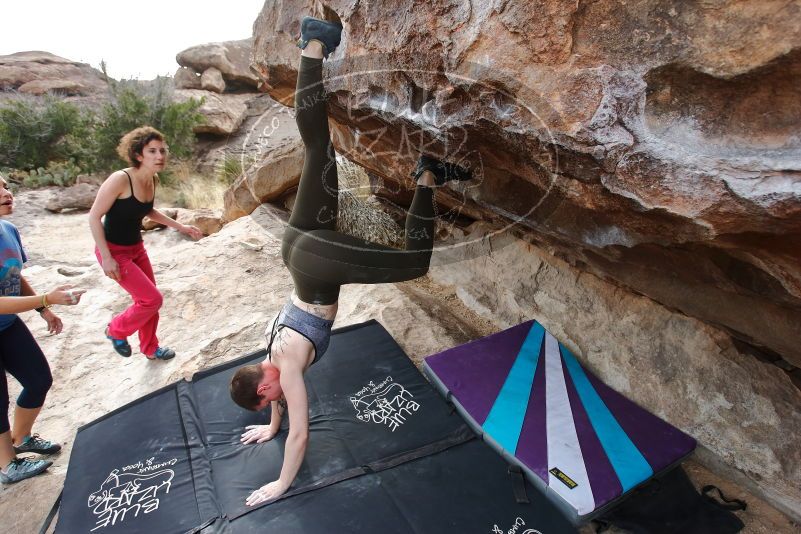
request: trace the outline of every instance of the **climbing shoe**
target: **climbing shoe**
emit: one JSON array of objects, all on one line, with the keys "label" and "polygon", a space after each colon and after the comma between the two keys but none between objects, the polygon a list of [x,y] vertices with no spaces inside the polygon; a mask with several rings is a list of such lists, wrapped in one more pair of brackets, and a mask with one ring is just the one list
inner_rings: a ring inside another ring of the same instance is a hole
[{"label": "climbing shoe", "polygon": [[439,160],[430,156],[421,155],[418,160],[416,168],[411,175],[416,179],[419,178],[422,173],[427,170],[434,174],[436,186],[441,186],[450,181],[466,181],[472,179],[472,173],[466,168],[450,163]]},{"label": "climbing shoe", "polygon": [[323,45],[323,54],[326,59],[336,48],[340,44],[342,28],[339,24],[311,17],[304,17],[301,23],[301,37],[298,43],[298,48],[305,49],[308,44],[311,40],[316,40]]},{"label": "climbing shoe", "polygon": [[155,352],[151,355],[147,355],[147,358],[153,360],[169,360],[175,357],[176,353],[172,349],[165,347],[158,347]]},{"label": "climbing shoe", "polygon": [[0,470],[0,482],[7,484],[15,483],[37,475],[43,472],[52,465],[52,461],[42,460],[31,460],[27,458],[16,458],[7,466],[5,470]]},{"label": "climbing shoe", "polygon": [[25,438],[20,445],[12,447],[16,453],[22,453],[53,454],[61,450],[61,446],[60,445],[41,438],[35,434]]},{"label": "climbing shoe", "polygon": [[124,357],[130,357],[132,353],[132,350],[130,345],[126,339],[122,339],[114,338],[109,335],[109,329],[108,326],[105,330],[105,334],[106,338],[110,340],[115,351],[119,354]]}]

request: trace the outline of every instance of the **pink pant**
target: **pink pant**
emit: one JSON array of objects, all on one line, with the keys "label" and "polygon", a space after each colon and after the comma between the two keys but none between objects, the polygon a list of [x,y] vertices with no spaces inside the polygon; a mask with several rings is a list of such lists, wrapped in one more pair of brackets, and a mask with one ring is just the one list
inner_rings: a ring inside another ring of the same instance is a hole
[{"label": "pink pant", "polygon": [[[134,303],[120,314],[113,318],[109,325],[109,335],[114,338],[123,339],[138,331],[141,352],[147,355],[152,355],[158,347],[158,341],[156,333],[159,319],[159,312],[163,298],[156,286],[152,267],[147,253],[142,242],[128,246],[108,243],[109,251],[119,266],[120,276],[119,284],[132,296]],[[96,247],[95,253],[102,267],[102,260],[99,251]]]}]

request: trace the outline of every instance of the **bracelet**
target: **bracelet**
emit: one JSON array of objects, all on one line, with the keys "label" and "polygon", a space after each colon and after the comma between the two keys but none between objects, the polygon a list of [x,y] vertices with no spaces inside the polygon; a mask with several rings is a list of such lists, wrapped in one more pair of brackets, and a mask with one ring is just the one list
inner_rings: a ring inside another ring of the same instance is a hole
[{"label": "bracelet", "polygon": [[47,301],[47,294],[43,294],[42,297],[42,308],[44,308],[46,309],[51,307],[51,303],[50,305]]},{"label": "bracelet", "polygon": [[41,313],[45,311],[46,308],[43,306],[35,308],[35,311],[41,314]]}]

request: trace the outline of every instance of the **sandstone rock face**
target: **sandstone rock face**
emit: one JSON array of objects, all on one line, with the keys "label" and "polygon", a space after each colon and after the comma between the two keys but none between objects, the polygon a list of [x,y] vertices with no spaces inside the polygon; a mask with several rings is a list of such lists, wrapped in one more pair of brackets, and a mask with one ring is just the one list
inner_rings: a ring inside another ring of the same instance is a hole
[{"label": "sandstone rock face", "polygon": [[258,85],[259,79],[250,69],[250,58],[253,42],[251,38],[242,40],[203,44],[189,48],[177,54],[176,60],[181,66],[190,68],[197,72],[203,72],[209,68],[217,68],[226,80],[231,81],[254,88]]},{"label": "sandstone rock face", "polygon": [[[801,366],[801,145],[801,100],[797,80],[801,62],[801,7],[798,2],[753,5],[721,0],[692,6],[661,0],[642,0],[624,3],[605,1],[586,4],[558,1],[489,3],[476,6],[438,2],[416,10],[410,4],[326,2],[327,17],[339,16],[344,25],[343,42],[325,68],[337,149],[386,179],[400,180],[421,149],[473,164],[480,178],[453,196],[486,220],[502,220],[534,234],[564,259],[709,323],[721,325],[743,341]],[[266,4],[254,27],[254,68],[264,77],[273,97],[288,103],[294,84],[299,54],[292,47],[298,28],[297,14],[315,10],[312,1]]]},{"label": "sandstone rock face", "polygon": [[179,67],[173,77],[173,81],[176,89],[201,89],[201,83],[200,76],[193,69],[186,67]]},{"label": "sandstone rock face", "polygon": [[107,91],[107,83],[102,73],[86,64],[68,60],[47,52],[32,51],[0,56],[0,91],[17,90],[24,93],[39,95],[52,91],[72,96],[77,95],[90,95]]},{"label": "sandstone rock face", "polygon": [[77,183],[76,185],[66,188],[57,188],[57,194],[49,201],[45,207],[49,211],[55,213],[59,213],[64,210],[72,209],[77,210],[87,210],[91,208],[98,190],[100,186],[89,183]]},{"label": "sandstone rock face", "polygon": [[200,80],[202,89],[219,93],[224,93],[226,86],[222,74],[219,70],[213,67],[210,67],[203,72]]},{"label": "sandstone rock face", "polygon": [[202,99],[203,103],[198,111],[204,115],[206,122],[198,125],[194,128],[194,133],[209,133],[219,135],[228,135],[236,131],[245,119],[247,108],[247,101],[254,96],[243,94],[220,94],[208,91],[187,89],[177,89],[174,93],[175,101],[185,101],[191,98]]},{"label": "sandstone rock face", "polygon": [[304,151],[291,110],[271,99],[265,94],[250,102],[252,112],[239,131],[224,142],[199,147],[206,165],[225,165],[227,159],[241,169],[240,175],[224,195],[223,221],[228,222],[249,214],[262,203],[275,200],[297,185],[303,165]]},{"label": "sandstone rock face", "polygon": [[224,199],[225,207],[222,219],[227,222],[249,214],[264,202],[272,201],[277,199],[290,189],[298,185],[303,166],[305,150],[299,137],[292,143],[288,143],[272,148],[266,157],[248,169],[225,193]]},{"label": "sandstone rock face", "polygon": [[[787,434],[766,430],[771,425],[791,433],[800,399],[785,388],[787,375],[732,351],[725,331],[750,352],[801,367],[801,123],[801,2],[747,3],[723,0],[692,4],[659,0],[564,2],[558,0],[473,3],[358,3],[332,0],[317,14],[340,19],[344,26],[342,44],[324,67],[336,149],[388,183],[403,183],[420,151],[472,166],[477,179],[438,192],[452,217],[478,219],[505,229],[576,268],[571,282],[554,282],[554,296],[537,303],[517,304],[519,292],[504,291],[504,299],[471,296],[470,287],[495,279],[491,270],[464,283],[463,298],[488,314],[518,307],[517,321],[536,310],[556,333],[574,324],[604,324],[617,333],[621,323],[657,340],[679,315],[661,322],[646,314],[636,293],[685,314],[703,334],[676,331],[648,358],[672,358],[675,351],[683,351],[682,366],[664,361],[665,373],[638,364],[634,354],[611,356],[603,374],[621,388],[700,439],[718,458],[747,474],[768,496],[794,510],[801,509],[799,453],[790,448]],[[291,105],[299,57],[293,41],[299,30],[299,13],[315,12],[318,2],[292,0],[265,5],[254,26],[254,65],[272,98]],[[581,284],[613,282],[614,298],[626,304],[618,311],[593,314],[589,298],[565,304],[558,292],[587,291]],[[506,283],[536,290],[544,262],[519,260]],[[594,363],[598,347],[612,347],[612,333],[579,342],[579,353]],[[688,404],[667,409],[660,398],[673,398]],[[774,453],[761,461],[754,452],[766,447]],[[630,385],[639,379],[651,384],[651,391]],[[692,411],[686,388],[692,389],[698,407]],[[687,376],[687,369],[702,371],[700,380]]]},{"label": "sandstone rock face", "polygon": [[234,133],[222,139],[203,135],[197,140],[195,164],[201,172],[212,174],[217,172],[226,159],[235,158],[245,168],[264,156],[271,147],[281,143],[284,138],[297,136],[294,120],[285,106],[279,104],[266,94],[255,94],[247,101],[244,121]]}]

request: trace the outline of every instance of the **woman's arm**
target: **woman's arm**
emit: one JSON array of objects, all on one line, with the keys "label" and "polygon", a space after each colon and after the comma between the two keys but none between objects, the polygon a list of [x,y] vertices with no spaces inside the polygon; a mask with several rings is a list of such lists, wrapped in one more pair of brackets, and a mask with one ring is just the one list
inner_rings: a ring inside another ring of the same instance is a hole
[{"label": "woman's arm", "polygon": [[124,172],[118,171],[109,176],[100,187],[89,213],[89,224],[93,239],[100,253],[102,265],[106,275],[115,280],[119,280],[119,269],[109,250],[101,220],[111,207],[114,202],[122,193],[124,186],[128,183],[123,178]]},{"label": "woman's arm", "polygon": [[76,304],[80,301],[80,297],[86,291],[74,289],[68,285],[59,287],[45,295],[36,295],[27,281],[21,276],[21,290],[22,296],[4,296],[0,297],[0,313],[5,314],[15,314],[33,310],[42,306],[55,304],[66,305]]},{"label": "woman's arm", "polygon": [[0,314],[17,314],[33,310],[39,307],[43,306],[43,301],[42,296],[0,296]]},{"label": "woman's arm", "polygon": [[286,492],[297,475],[305,455],[309,432],[308,425],[308,401],[303,374],[303,365],[287,358],[282,364],[280,382],[287,404],[287,410],[289,414],[289,432],[286,440],[283,464],[278,480],[269,483],[254,491],[246,500],[246,505],[252,506],[278,497]]},{"label": "woman's arm", "polygon": [[191,237],[196,240],[203,237],[203,233],[197,227],[184,225],[173,219],[165,215],[155,208],[148,213],[148,217],[155,222],[172,228]]}]

